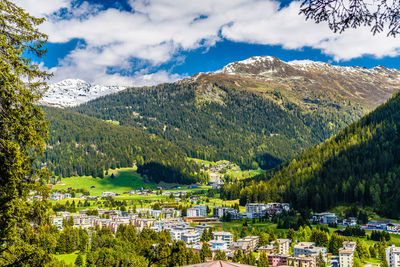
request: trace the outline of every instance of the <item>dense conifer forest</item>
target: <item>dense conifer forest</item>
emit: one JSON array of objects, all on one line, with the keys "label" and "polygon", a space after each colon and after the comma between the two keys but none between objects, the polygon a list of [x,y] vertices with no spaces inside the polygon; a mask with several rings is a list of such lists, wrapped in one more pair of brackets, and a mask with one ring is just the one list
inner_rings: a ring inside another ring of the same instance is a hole
[{"label": "dense conifer forest", "polygon": [[199,172],[199,168],[195,162],[187,160],[185,152],[173,144],[161,138],[138,129],[110,124],[110,123],[73,112],[70,112],[55,108],[44,108],[46,118],[49,122],[49,139],[46,145],[46,150],[42,160],[45,164],[55,175],[65,177],[85,175],[102,178],[105,170],[123,167],[132,167],[135,163],[138,167],[138,172],[155,182],[161,181],[187,184],[206,181],[207,177]]},{"label": "dense conifer forest", "polygon": [[222,197],[229,199],[240,198],[240,203],[276,201],[288,201],[297,209],[308,208],[319,211],[325,210],[341,203],[357,203],[362,206],[373,206],[376,212],[387,217],[400,218],[400,178],[400,137],[399,133],[400,125],[400,94],[396,93],[389,101],[324,143],[306,151],[275,170],[257,177],[253,180],[225,185],[222,191]]},{"label": "dense conifer forest", "polygon": [[87,115],[105,120],[116,120],[122,125],[127,125],[142,129],[172,142],[179,146],[191,157],[214,161],[224,159],[234,162],[246,168],[258,168],[269,169],[307,149],[325,140],[355,120],[361,117],[362,113],[361,109],[345,102],[340,105],[321,101],[316,104],[316,110],[306,110],[301,103],[283,96],[278,89],[264,89],[259,92],[240,89],[216,82],[202,84],[179,82],[151,87],[129,89],[120,93],[103,97],[77,107],[74,110]]}]

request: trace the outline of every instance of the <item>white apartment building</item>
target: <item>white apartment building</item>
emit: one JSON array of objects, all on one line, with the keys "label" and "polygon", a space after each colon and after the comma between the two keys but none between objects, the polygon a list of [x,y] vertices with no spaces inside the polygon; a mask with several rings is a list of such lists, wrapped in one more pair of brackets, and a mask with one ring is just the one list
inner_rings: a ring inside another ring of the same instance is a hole
[{"label": "white apartment building", "polygon": [[342,267],[352,267],[353,265],[354,250],[346,248],[340,248],[339,251],[339,266]]},{"label": "white apartment building", "polygon": [[266,211],[267,209],[267,205],[265,204],[254,203],[250,203],[245,206],[245,212],[248,213],[261,213]]},{"label": "white apartment building", "polygon": [[181,240],[182,240],[187,244],[196,244],[200,242],[201,234],[195,231],[189,231],[191,232],[186,232],[181,235]]},{"label": "white apartment building", "polygon": [[229,246],[233,241],[233,234],[229,232],[213,232],[213,240],[220,241],[226,242],[225,243]]},{"label": "white apartment building", "polygon": [[188,231],[182,230],[172,229],[171,228],[170,233],[172,240],[177,241],[182,240],[182,234],[186,233]]},{"label": "white apartment building", "polygon": [[400,247],[395,247],[393,244],[392,246],[385,249],[386,255],[386,259],[389,266],[390,267],[399,267],[400,265]]},{"label": "white apartment building", "polygon": [[205,206],[194,206],[196,207],[189,208],[187,211],[187,217],[207,217],[207,207]]},{"label": "white apartment building", "polygon": [[283,254],[285,255],[289,254],[290,245],[291,241],[288,239],[277,239],[276,242],[278,246],[278,252],[279,254]]},{"label": "white apartment building", "polygon": [[222,218],[227,210],[230,208],[227,207],[213,207],[213,217],[215,217]]},{"label": "white apartment building", "polygon": [[300,255],[311,256],[319,256],[319,255],[321,252],[325,260],[326,256],[327,250],[325,247],[316,247],[314,242],[301,242],[294,246],[294,250],[293,251],[294,253],[294,257],[299,257]]},{"label": "white apartment building", "polygon": [[63,217],[51,217],[51,220],[54,225],[60,230],[63,230]]}]

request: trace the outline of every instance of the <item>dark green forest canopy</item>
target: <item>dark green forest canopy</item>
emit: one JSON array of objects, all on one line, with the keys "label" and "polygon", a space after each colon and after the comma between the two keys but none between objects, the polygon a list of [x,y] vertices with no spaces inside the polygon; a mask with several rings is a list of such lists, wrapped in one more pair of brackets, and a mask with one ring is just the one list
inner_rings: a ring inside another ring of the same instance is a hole
[{"label": "dark green forest canopy", "polygon": [[46,118],[49,122],[49,131],[50,135],[42,161],[52,171],[58,176],[68,177],[79,175],[90,175],[94,177],[103,177],[105,170],[138,165],[138,172],[149,177],[152,181],[157,182],[161,181],[188,184],[202,181],[205,177],[199,173],[199,167],[192,161],[187,160],[185,152],[173,144],[163,139],[139,129],[128,127],[113,125],[98,119],[76,113],[55,108],[44,108]]},{"label": "dark green forest canopy", "polygon": [[357,203],[361,205],[372,206],[380,214],[392,218],[400,217],[400,163],[400,102],[400,94],[396,93],[389,101],[355,123],[347,127],[338,134],[324,143],[306,151],[287,163],[273,171],[266,173],[246,183],[238,183],[224,186],[222,196],[227,199],[240,198],[240,203],[278,201],[289,201],[296,209],[311,208],[317,211],[329,209],[341,203]]},{"label": "dark green forest canopy", "polygon": [[306,110],[300,102],[295,102],[280,94],[278,90],[271,93],[274,101],[266,93],[237,88],[216,82],[214,83],[201,84],[180,82],[142,88],[134,88],[112,95],[106,96],[75,108],[78,112],[105,120],[117,120],[123,125],[140,128],[172,142],[183,149],[188,156],[214,161],[224,159],[234,162],[246,168],[255,168],[259,166],[266,170],[272,168],[280,163],[293,157],[302,151],[325,140],[355,120],[361,117],[364,111],[360,108],[346,103],[342,105],[320,101],[316,110]]}]

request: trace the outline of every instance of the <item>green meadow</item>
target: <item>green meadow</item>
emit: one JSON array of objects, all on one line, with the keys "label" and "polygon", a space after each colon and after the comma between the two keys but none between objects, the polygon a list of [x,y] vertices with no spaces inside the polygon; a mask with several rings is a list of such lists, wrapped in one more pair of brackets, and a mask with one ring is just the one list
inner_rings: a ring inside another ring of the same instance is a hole
[{"label": "green meadow", "polygon": [[144,181],[142,177],[136,172],[136,168],[120,168],[122,169],[110,170],[105,178],[94,178],[90,176],[82,176],[78,177],[62,178],[61,182],[53,187],[53,189],[62,189],[66,190],[69,188],[79,189],[83,188],[89,190],[91,196],[100,196],[104,192],[114,192],[122,194],[122,193],[143,188],[151,189],[155,189],[157,187],[155,185]]}]

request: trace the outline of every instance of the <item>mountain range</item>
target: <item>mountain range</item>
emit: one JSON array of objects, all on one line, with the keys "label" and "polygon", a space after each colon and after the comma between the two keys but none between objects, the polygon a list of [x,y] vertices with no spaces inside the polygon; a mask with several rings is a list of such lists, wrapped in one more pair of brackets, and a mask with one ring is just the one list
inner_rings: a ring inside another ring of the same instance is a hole
[{"label": "mountain range", "polygon": [[[201,73],[174,83],[161,84],[157,86],[108,90],[108,94],[79,105],[71,104],[63,111],[73,113],[80,113],[87,118],[96,118],[100,124],[106,124],[108,120],[118,122],[120,126],[138,130],[161,139],[180,148],[186,156],[210,160],[228,159],[246,168],[257,168],[270,169],[331,137],[381,104],[400,88],[400,71],[379,66],[371,69],[359,67],[341,67],[319,62],[305,61],[285,62],[273,57],[252,57],[243,61],[230,63],[218,71],[210,73]],[[48,117],[50,121],[55,119],[49,112]],[[96,136],[96,130],[92,129],[91,134]],[[91,95],[87,93],[86,98],[91,99]]]}]

